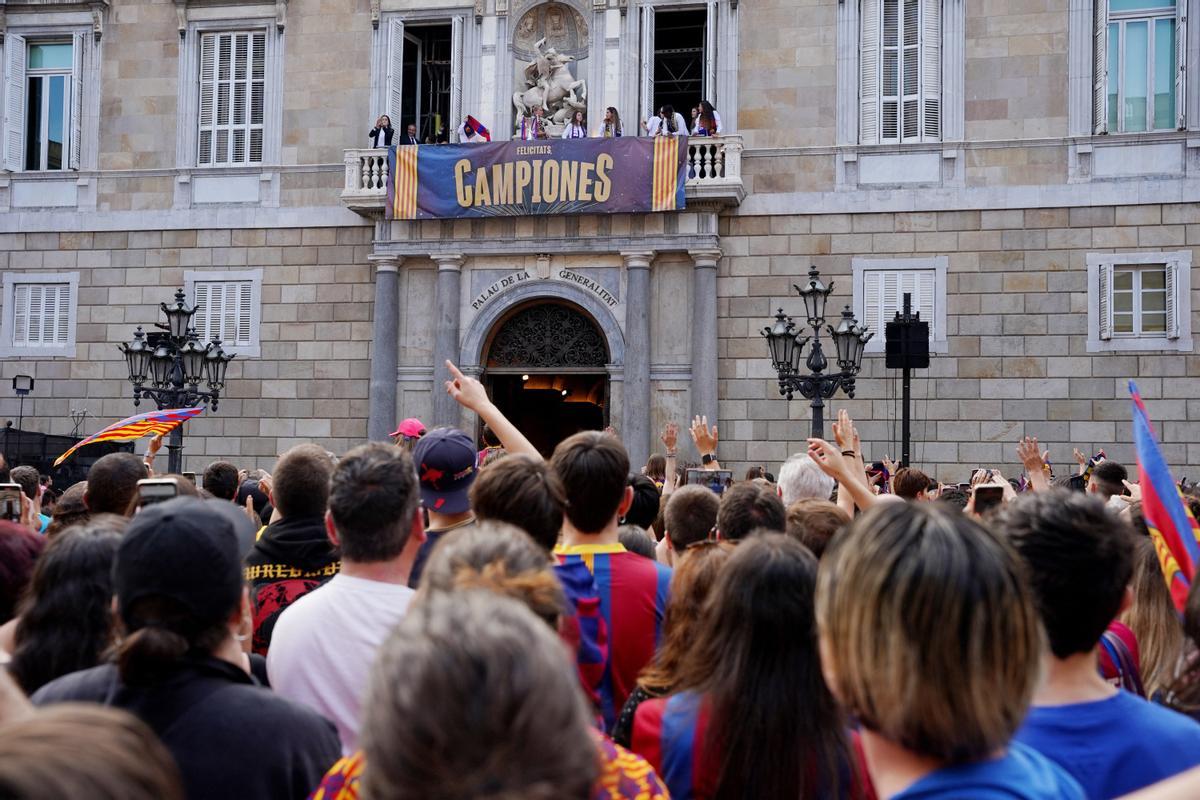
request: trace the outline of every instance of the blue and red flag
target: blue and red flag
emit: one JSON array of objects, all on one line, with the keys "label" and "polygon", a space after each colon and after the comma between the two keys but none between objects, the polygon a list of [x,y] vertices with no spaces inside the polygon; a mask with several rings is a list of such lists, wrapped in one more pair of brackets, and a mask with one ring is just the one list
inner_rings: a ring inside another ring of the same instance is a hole
[{"label": "blue and red flag", "polygon": [[99,432],[83,439],[57,458],[52,466],[57,467],[78,449],[89,444],[106,441],[128,441],[169,432],[186,420],[198,415],[204,410],[203,405],[191,408],[157,410],[127,418],[105,428]]},{"label": "blue and red flag", "polygon": [[1143,515],[1156,549],[1161,567],[1176,608],[1181,614],[1185,606],[1192,579],[1200,562],[1200,528],[1183,499],[1181,491],[1172,476],[1155,439],[1149,416],[1135,383],[1130,380],[1129,387],[1133,403],[1133,433],[1136,446]]},{"label": "blue and red flag", "polygon": [[479,121],[472,116],[468,115],[465,122],[465,132],[469,137],[472,133],[481,137],[488,142],[492,140],[490,131]]}]

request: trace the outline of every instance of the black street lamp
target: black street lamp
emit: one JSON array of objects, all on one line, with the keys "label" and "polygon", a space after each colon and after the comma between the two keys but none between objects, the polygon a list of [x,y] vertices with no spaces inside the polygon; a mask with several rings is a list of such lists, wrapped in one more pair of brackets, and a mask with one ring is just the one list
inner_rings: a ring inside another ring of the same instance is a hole
[{"label": "black street lamp", "polygon": [[[779,377],[780,394],[791,400],[795,392],[811,400],[812,416],[811,436],[824,439],[823,416],[824,401],[833,397],[840,387],[853,399],[855,390],[855,377],[861,369],[861,361],[865,346],[874,333],[858,323],[848,306],[844,308],[838,327],[825,326],[835,346],[838,372],[825,373],[829,365],[821,344],[821,327],[825,322],[824,314],[827,300],[833,289],[832,282],[827,287],[820,279],[815,265],[809,269],[807,285],[794,287],[804,303],[807,321],[813,332],[811,336],[803,335],[803,329],[797,330],[792,319],[779,309],[773,325],[763,328],[761,332],[767,342],[773,366]],[[807,371],[800,371],[804,347],[811,339],[812,343],[803,365]]]},{"label": "black street lamp", "polygon": [[[197,403],[209,402],[213,411],[217,410],[220,391],[224,388],[227,365],[235,356],[225,353],[217,338],[206,345],[200,345],[198,333],[189,325],[199,306],[188,308],[184,291],[179,288],[173,305],[159,304],[168,322],[155,324],[161,332],[144,333],[140,325],[136,330],[132,341],[118,346],[126,358],[135,407],[139,405],[142,398],[152,399],[159,410],[194,407]],[[168,443],[168,472],[181,473],[183,441],[181,425],[171,431]],[[204,391],[199,386],[202,381],[208,385]]]}]

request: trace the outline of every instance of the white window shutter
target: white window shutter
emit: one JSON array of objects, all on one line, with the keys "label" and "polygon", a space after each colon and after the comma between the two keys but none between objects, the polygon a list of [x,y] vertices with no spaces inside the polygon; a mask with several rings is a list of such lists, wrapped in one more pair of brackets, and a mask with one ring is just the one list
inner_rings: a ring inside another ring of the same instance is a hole
[{"label": "white window shutter", "polygon": [[237,320],[234,338],[238,346],[249,346],[252,342],[252,297],[253,283],[248,281],[237,284]]},{"label": "white window shutter", "polygon": [[1178,129],[1183,130],[1187,127],[1186,111],[1187,107],[1187,89],[1186,84],[1188,60],[1187,37],[1188,16],[1187,11],[1189,4],[1188,0],[1178,0],[1177,7],[1176,30],[1177,60],[1176,71],[1175,100],[1177,118],[1176,125]]},{"label": "white window shutter", "polygon": [[881,300],[881,325],[894,320],[895,312],[902,307],[901,286],[901,273],[894,271],[886,271],[882,273]]},{"label": "white window shutter", "polygon": [[194,286],[194,303],[198,310],[195,318],[197,331],[202,341],[208,341],[211,337],[211,327],[209,322],[211,311],[211,300],[210,283],[197,282]]},{"label": "white window shutter", "polygon": [[1165,264],[1165,284],[1166,294],[1165,298],[1166,318],[1166,335],[1168,339],[1179,339],[1179,304],[1177,295],[1178,279],[1178,262],[1170,261]]},{"label": "white window shutter", "polygon": [[941,96],[942,92],[941,47],[941,23],[942,0],[921,0],[921,136],[923,140],[938,140],[941,135]]},{"label": "white window shutter", "polygon": [[56,327],[54,339],[55,344],[66,345],[70,340],[70,284],[60,284],[55,287],[58,293]]},{"label": "white window shutter", "polygon": [[719,103],[716,97],[717,32],[717,19],[718,5],[716,0],[708,0],[706,6],[705,28],[704,75],[704,80],[702,88],[703,97],[719,109]]},{"label": "white window shutter", "polygon": [[43,301],[43,315],[41,344],[54,344],[58,326],[58,320],[61,310],[59,303],[57,286],[47,285],[42,287]]},{"label": "white window shutter", "polygon": [[68,154],[68,168],[79,171],[82,140],[83,82],[85,35],[81,33],[74,33],[73,38],[73,46],[72,50],[73,62],[71,89],[72,94],[71,99],[70,139]]},{"label": "white window shutter", "polygon": [[261,32],[250,36],[252,47],[250,82],[249,135],[250,139],[248,157],[249,163],[263,163],[263,130],[265,110],[266,58],[266,34]]},{"label": "white window shutter", "polygon": [[213,146],[215,117],[216,77],[216,56],[217,34],[205,34],[201,36],[200,47],[199,93],[198,116],[198,165],[206,165],[214,162]]},{"label": "white window shutter", "polygon": [[921,6],[924,0],[902,0],[902,37],[901,60],[902,67],[901,110],[901,141],[916,141],[920,136],[921,74]]},{"label": "white window shutter", "polygon": [[658,111],[654,107],[654,66],[655,44],[655,8],[650,5],[642,5],[641,10],[640,72],[641,84],[641,117],[643,121],[647,121]]},{"label": "white window shutter", "polygon": [[881,291],[882,279],[882,273],[878,271],[868,271],[863,273],[864,277],[864,301],[863,310],[864,324],[874,330],[882,331],[882,318],[883,320]]},{"label": "white window shutter", "polygon": [[1111,262],[1100,264],[1098,271],[1098,336],[1100,340],[1110,340],[1112,336],[1112,280],[1113,266]]},{"label": "white window shutter", "polygon": [[29,343],[31,296],[33,287],[28,284],[17,284],[14,289],[13,311],[14,315],[13,344],[18,346]]},{"label": "white window shutter", "polygon": [[935,318],[935,303],[936,271],[922,271],[916,273],[917,279],[915,289],[913,293],[913,312],[920,312],[920,319],[928,323],[932,335]]},{"label": "white window shutter", "polygon": [[1108,22],[1108,0],[1094,0],[1093,57],[1093,129],[1096,134],[1108,134],[1107,84],[1108,80],[1107,70],[1108,64],[1107,48]]},{"label": "white window shutter", "polygon": [[862,0],[861,11],[860,72],[860,143],[865,144],[875,144],[879,142],[880,66],[880,30],[881,0]]},{"label": "white window shutter", "polygon": [[3,144],[5,169],[12,171],[22,170],[23,154],[25,94],[26,44],[24,37],[9,32],[4,38],[5,54],[5,82],[4,139]]},{"label": "white window shutter", "polygon": [[389,34],[388,39],[385,101],[386,107],[385,112],[392,121],[393,128],[399,128],[402,123],[401,116],[403,81],[404,22],[394,18],[389,20],[388,27]]},{"label": "white window shutter", "polygon": [[[465,18],[461,16],[454,16],[451,21],[451,73],[449,123],[446,127],[450,130],[457,131],[459,125],[464,119],[464,114],[462,106],[462,96],[464,48],[464,26]],[[394,122],[393,126],[400,127],[398,122]]]},{"label": "white window shutter", "polygon": [[43,317],[44,313],[43,300],[43,287],[39,285],[30,285],[29,290],[29,315],[27,343],[35,344],[41,341],[43,337]]}]

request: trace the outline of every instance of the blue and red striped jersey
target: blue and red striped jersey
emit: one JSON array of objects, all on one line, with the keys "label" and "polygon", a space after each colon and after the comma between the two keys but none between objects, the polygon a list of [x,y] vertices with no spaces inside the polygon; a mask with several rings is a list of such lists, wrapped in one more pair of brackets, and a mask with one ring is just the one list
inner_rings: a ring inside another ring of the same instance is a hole
[{"label": "blue and red striped jersey", "polygon": [[600,615],[608,634],[608,655],[599,689],[600,709],[606,730],[610,730],[620,710],[636,684],[638,674],[652,659],[659,644],[672,571],[664,565],[628,551],[620,544],[564,546],[556,547],[555,554],[561,564],[567,566],[582,563],[592,575],[599,598]]}]

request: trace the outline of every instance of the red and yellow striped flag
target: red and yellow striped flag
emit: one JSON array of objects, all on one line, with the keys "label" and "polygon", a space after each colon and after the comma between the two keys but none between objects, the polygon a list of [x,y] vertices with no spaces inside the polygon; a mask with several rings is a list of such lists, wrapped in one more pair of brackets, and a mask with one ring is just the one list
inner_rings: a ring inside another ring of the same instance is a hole
[{"label": "red and yellow striped flag", "polygon": [[389,149],[388,162],[390,171],[388,177],[388,219],[415,219],[417,214],[418,173],[417,164],[419,146],[394,146]]},{"label": "red and yellow striped flag", "polygon": [[191,408],[157,410],[128,418],[107,427],[99,432],[80,441],[56,459],[53,466],[57,467],[77,450],[83,446],[97,442],[110,441],[130,441],[144,437],[168,433],[186,420],[198,415],[204,410],[203,405]]},{"label": "red and yellow striped flag", "polygon": [[679,160],[680,138],[673,136],[659,136],[654,138],[652,196],[652,211],[676,210],[678,206],[677,197],[680,164]]}]

